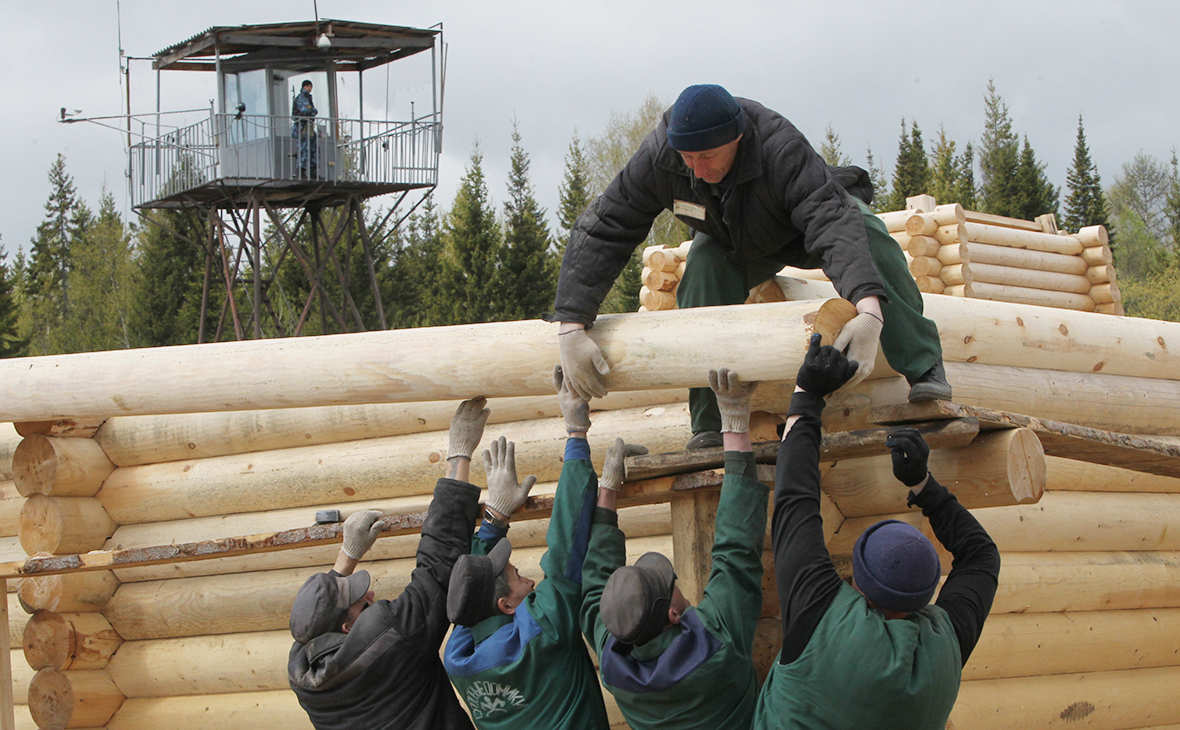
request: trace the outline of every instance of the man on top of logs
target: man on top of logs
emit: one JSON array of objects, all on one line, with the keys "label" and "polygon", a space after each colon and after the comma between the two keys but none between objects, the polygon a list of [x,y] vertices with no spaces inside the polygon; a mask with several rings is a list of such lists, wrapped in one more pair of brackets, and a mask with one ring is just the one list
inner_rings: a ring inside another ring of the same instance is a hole
[{"label": "man on top of logs", "polygon": [[[734,98],[720,85],[697,85],[686,89],[607,189],[575,222],[562,264],[554,310],[546,319],[561,322],[559,341],[562,366],[576,393],[586,398],[607,393],[600,377],[611,371],[600,350],[583,329],[593,323],[602,302],[636,246],[645,239],[656,216],[666,208],[696,232],[676,295],[679,308],[743,303],[751,288],[772,278],[782,267],[822,268],[844,298],[856,304],[859,315],[846,327],[834,345],[862,364],[854,383],[871,374],[879,342],[891,366],[912,384],[908,400],[950,399],[936,324],[922,316],[923,302],[898,245],[865,203],[872,200],[872,187],[866,172],[856,167],[829,168],[790,121],[755,101]],[[723,445],[716,401],[710,388],[693,388],[690,393],[693,437],[689,449]]]},{"label": "man on top of logs", "polygon": [[[500,539],[487,554],[461,557],[453,571],[446,611],[456,625],[445,651],[445,667],[480,730],[606,730],[609,724],[595,670],[577,624],[581,605],[583,564],[597,495],[597,480],[591,461],[586,433],[590,425],[588,401],[578,397],[564,382],[559,366],[555,371],[555,382],[568,436],[563,464],[547,533],[547,550],[540,562],[545,578],[537,588],[508,561],[512,549],[507,539]],[[497,484],[517,485],[512,443],[498,442],[484,456],[490,490]],[[523,497],[518,504],[507,505],[503,511],[506,517],[524,502]],[[633,453],[646,453],[645,449],[632,448]]]},{"label": "man on top of logs", "polygon": [[[655,728],[722,728],[744,730],[751,726],[758,693],[758,680],[751,655],[762,602],[762,554],[766,524],[768,488],[759,482],[749,432],[750,398],[755,383],[742,384],[736,374],[723,369],[709,372],[709,381],[719,404],[725,448],[725,474],[716,516],[711,575],[700,603],[693,608],[677,586],[672,563],[660,553],[646,553],[632,566],[625,566],[625,536],[619,529],[614,497],[623,480],[623,459],[607,457],[585,567],[582,629],[598,654],[604,685],[613,693],[632,730]],[[612,453],[625,447],[619,439]]]},{"label": "man on top of logs", "polygon": [[455,560],[470,552],[480,496],[479,488],[468,482],[470,458],[482,436],[489,413],[483,397],[462,402],[450,425],[447,476],[438,480],[422,530],[410,582],[396,599],[375,601],[368,571],[353,572],[358,562],[372,546],[383,527],[379,510],[356,512],[345,521],[343,544],[332,571],[311,576],[296,594],[289,624],[295,641],[288,662],[289,683],[317,730],[469,730],[473,727],[451,688],[437,652],[450,625],[446,615],[446,594]]},{"label": "man on top of logs", "polygon": [[934,604],[929,604],[941,579],[938,555],[929,539],[911,525],[893,519],[876,523],[858,538],[853,551],[853,587],[842,582],[825,547],[819,503],[821,426],[824,397],[844,385],[854,375],[857,365],[831,346],[821,347],[815,334],[799,372],[777,465],[772,534],[776,577],[782,612],[784,642],[761,690],[753,728],[830,728],[943,730],[957,695],[961,671],[980,635],[996,591],[1000,564],[999,550],[976,519],[927,470],[928,447],[916,429],[900,429],[889,436],[895,477],[911,488],[907,504],[920,506],[938,539],[954,556],[953,566]]}]

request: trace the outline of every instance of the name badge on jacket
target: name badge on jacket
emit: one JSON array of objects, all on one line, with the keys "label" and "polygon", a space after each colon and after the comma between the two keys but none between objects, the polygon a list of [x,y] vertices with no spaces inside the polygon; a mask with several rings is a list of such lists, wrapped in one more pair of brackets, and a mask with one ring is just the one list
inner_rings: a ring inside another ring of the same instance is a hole
[{"label": "name badge on jacket", "polygon": [[704,206],[680,200],[674,200],[673,211],[674,215],[682,215],[704,221],[706,217],[706,209]]}]

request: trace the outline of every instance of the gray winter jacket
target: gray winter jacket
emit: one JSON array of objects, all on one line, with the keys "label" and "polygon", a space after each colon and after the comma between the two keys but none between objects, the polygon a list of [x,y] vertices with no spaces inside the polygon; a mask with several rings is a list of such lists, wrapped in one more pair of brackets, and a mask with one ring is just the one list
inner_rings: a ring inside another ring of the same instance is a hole
[{"label": "gray winter jacket", "polygon": [[[855,302],[867,295],[885,296],[881,281],[870,254],[860,211],[844,187],[871,200],[871,188],[863,171],[856,168],[830,169],[788,119],[754,101],[739,99],[748,122],[733,166],[723,183],[713,186],[696,179],[666,138],[668,112],[607,189],[578,219],[572,231],[560,273],[554,311],[546,320],[592,323],[605,296],[635,249],[646,237],[657,214],[671,209],[684,224],[732,246],[731,260],[738,265],[770,260],[780,265],[824,269],[843,298]],[[704,219],[677,211],[676,201],[692,204],[678,208],[692,211],[704,207]]]},{"label": "gray winter jacket", "polygon": [[317,730],[469,730],[474,727],[460,705],[438,654],[449,625],[446,615],[446,593],[453,565],[459,556],[470,552],[473,529],[478,515],[479,489],[472,484],[444,478],[438,481],[417,549],[416,567],[407,586],[395,600],[379,600],[363,611],[348,634],[330,632],[303,644],[295,641],[288,660],[289,683]]}]

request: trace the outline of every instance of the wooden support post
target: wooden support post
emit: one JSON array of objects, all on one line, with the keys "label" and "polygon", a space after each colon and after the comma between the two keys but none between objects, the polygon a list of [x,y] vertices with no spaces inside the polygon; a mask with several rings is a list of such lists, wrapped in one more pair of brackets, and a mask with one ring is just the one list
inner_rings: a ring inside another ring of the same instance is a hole
[{"label": "wooden support post", "polygon": [[714,539],[716,515],[720,497],[720,490],[696,490],[688,494],[673,496],[671,503],[673,534],[673,563],[677,576],[677,582],[688,601],[694,605],[700,602],[711,571],[712,563],[711,553]]},{"label": "wooden support post", "polygon": [[[13,674],[12,669],[11,652],[8,648],[10,641],[9,631],[8,602],[6,598],[0,606],[0,730],[15,730],[14,702],[12,680]],[[7,580],[0,577],[0,586],[7,595]]]}]

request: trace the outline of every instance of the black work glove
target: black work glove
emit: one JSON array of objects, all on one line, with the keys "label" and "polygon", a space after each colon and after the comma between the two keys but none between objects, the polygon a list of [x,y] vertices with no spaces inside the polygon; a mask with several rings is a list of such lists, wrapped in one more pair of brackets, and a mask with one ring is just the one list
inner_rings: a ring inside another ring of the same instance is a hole
[{"label": "black work glove", "polygon": [[903,428],[894,431],[887,437],[886,444],[891,450],[894,477],[909,487],[914,487],[926,479],[928,472],[928,458],[930,449],[919,431],[913,428]]},{"label": "black work glove", "polygon": [[808,393],[820,397],[825,397],[847,383],[857,372],[859,365],[855,360],[850,360],[833,346],[820,346],[821,336],[818,332],[811,336],[807,354],[797,376],[796,385]]}]

